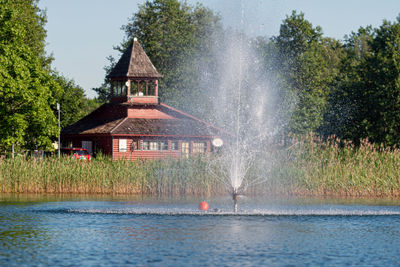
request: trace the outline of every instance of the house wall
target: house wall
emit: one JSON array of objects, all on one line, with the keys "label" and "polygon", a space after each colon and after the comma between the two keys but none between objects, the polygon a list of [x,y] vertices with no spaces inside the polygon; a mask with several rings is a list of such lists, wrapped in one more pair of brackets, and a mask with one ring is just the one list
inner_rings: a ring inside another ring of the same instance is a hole
[{"label": "house wall", "polygon": [[[121,159],[131,160],[144,159],[154,159],[171,157],[174,158],[178,158],[182,157],[182,142],[189,142],[189,155],[193,155],[193,142],[206,142],[206,149],[205,153],[211,152],[211,140],[206,138],[190,138],[168,137],[148,137],[126,136],[121,137],[101,136],[91,135],[93,136],[75,136],[62,139],[63,146],[69,142],[72,142],[72,147],[82,147],[82,141],[92,141],[93,147],[93,154],[95,155],[101,151],[103,154],[112,156],[114,160]],[[143,140],[154,141],[159,141],[164,140],[168,141],[168,150],[143,150]],[[119,139],[127,139],[127,151],[123,152],[119,151]],[[174,140],[178,142],[178,150],[171,150],[171,144]],[[139,139],[139,150],[133,150],[133,142]]]},{"label": "house wall", "polygon": [[[169,158],[167,157],[177,158],[181,157],[182,142],[187,141],[190,143],[190,154],[193,155],[193,142],[199,141],[206,142],[206,153],[211,152],[211,145],[210,140],[202,138],[188,139],[170,138],[166,137],[164,138],[152,137],[154,138],[146,137],[114,137],[112,142],[113,144],[113,159],[124,159],[129,160],[146,159]],[[159,150],[155,151],[143,150],[143,140],[168,140],[168,150],[163,151]],[[119,139],[127,139],[127,151],[123,152],[119,151]],[[139,140],[140,144],[140,150],[132,150],[134,140]],[[178,141],[178,145],[179,149],[175,151],[171,150],[171,143],[174,141]]]},{"label": "house wall", "polygon": [[158,97],[156,96],[141,96],[137,97],[133,96],[129,101],[129,102],[134,103],[145,103],[158,104]]}]

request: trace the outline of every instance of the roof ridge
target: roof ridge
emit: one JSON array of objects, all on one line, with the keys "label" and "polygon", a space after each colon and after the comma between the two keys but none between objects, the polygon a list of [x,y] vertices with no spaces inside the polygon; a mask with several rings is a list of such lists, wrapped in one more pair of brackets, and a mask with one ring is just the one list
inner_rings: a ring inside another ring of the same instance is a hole
[{"label": "roof ridge", "polygon": [[114,128],[110,130],[110,134],[111,133],[115,130],[123,123],[129,118],[127,117],[125,117],[122,121],[117,124]]}]

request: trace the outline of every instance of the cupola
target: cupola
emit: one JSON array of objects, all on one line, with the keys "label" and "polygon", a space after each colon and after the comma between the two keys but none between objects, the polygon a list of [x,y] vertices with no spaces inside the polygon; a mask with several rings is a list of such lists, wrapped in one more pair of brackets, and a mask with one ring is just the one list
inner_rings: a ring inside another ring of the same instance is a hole
[{"label": "cupola", "polygon": [[146,103],[153,104],[158,103],[158,78],[162,77],[152,63],[136,38],[134,38],[132,45],[129,46],[123,54],[108,76],[111,83],[111,97],[110,102]]}]

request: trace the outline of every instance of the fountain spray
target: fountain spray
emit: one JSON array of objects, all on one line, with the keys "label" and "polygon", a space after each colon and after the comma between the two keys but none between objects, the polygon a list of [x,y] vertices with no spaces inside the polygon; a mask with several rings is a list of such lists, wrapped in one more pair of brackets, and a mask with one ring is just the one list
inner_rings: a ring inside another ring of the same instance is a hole
[{"label": "fountain spray", "polygon": [[208,78],[215,73],[209,74],[208,67],[204,81],[218,81],[218,90],[215,90],[215,84],[204,84],[207,89],[214,88],[210,93],[214,102],[213,119],[216,125],[222,126],[229,134],[227,141],[208,162],[206,170],[225,186],[233,200],[233,212],[238,212],[239,195],[245,193],[248,187],[266,182],[273,159],[269,158],[269,144],[275,134],[279,132],[279,127],[276,127],[277,110],[275,98],[275,87],[270,85],[271,77],[264,68],[262,59],[255,48],[254,41],[246,37],[243,26],[244,22],[244,0],[240,0],[242,4],[241,25],[241,30],[221,40],[223,44],[216,50],[217,66],[215,80]]},{"label": "fountain spray", "polygon": [[[240,117],[241,109],[240,111],[241,103],[242,78],[243,73],[242,58],[243,49],[244,21],[244,0],[241,0],[241,27],[239,49],[239,71],[238,94],[237,99],[236,130],[236,144],[235,151],[234,155],[236,163],[234,167],[235,168],[234,172],[235,180],[239,182],[239,172],[238,168],[239,168],[238,164],[240,160],[239,155],[240,150],[239,146],[240,142],[239,138],[240,134]],[[233,191],[232,195],[234,203],[234,207],[233,209],[236,214],[238,209],[237,205],[238,195],[238,188],[241,184],[233,186]]]},{"label": "fountain spray", "polygon": [[237,203],[239,194],[237,190],[238,189],[234,189],[232,195],[233,200],[234,204],[233,212],[234,210],[235,214],[238,210],[238,207]]}]

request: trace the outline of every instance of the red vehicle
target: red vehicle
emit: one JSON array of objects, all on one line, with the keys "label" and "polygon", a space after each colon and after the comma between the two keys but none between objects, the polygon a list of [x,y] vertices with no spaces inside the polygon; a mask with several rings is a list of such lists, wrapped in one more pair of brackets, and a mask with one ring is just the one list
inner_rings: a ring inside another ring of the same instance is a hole
[{"label": "red vehicle", "polygon": [[76,159],[85,160],[91,160],[91,157],[87,150],[83,148],[61,148],[60,150],[61,154],[66,155],[70,155],[76,158]]}]

